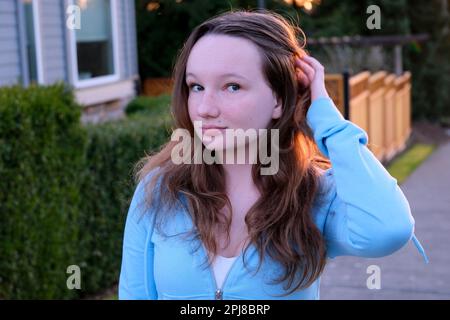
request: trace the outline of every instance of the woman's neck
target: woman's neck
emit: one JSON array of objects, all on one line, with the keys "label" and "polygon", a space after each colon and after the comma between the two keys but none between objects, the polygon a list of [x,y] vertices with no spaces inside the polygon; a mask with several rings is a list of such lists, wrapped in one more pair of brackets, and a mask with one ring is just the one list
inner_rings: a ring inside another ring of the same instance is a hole
[{"label": "woman's neck", "polygon": [[227,185],[233,188],[240,186],[244,187],[245,186],[249,186],[253,184],[252,173],[252,164],[222,164],[225,174]]},{"label": "woman's neck", "polygon": [[216,154],[221,160],[221,164],[223,168],[225,173],[226,185],[227,193],[232,194],[230,193],[242,191],[249,191],[254,192],[256,189],[252,176],[252,169],[255,155],[251,155],[248,151],[248,146],[246,146],[245,159],[244,161],[238,160],[239,159],[236,154],[236,149],[234,155],[234,159],[226,159],[227,154],[225,150]]}]

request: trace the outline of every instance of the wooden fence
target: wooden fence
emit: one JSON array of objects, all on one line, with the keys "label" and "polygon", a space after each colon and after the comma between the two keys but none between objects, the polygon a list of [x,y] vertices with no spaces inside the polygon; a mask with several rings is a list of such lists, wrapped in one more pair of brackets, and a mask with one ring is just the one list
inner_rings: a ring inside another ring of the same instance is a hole
[{"label": "wooden fence", "polygon": [[143,94],[147,96],[157,96],[163,94],[171,94],[172,89],[173,85],[173,80],[170,78],[148,78],[144,80],[143,87]]},{"label": "wooden fence", "polygon": [[328,89],[339,83],[344,83],[344,85],[340,86],[342,92],[345,92],[345,86],[344,76],[339,74],[326,75],[326,85],[329,93],[341,112],[345,115],[347,108],[348,119],[366,131],[369,139],[368,143],[368,147],[380,161],[388,161],[398,153],[404,149],[411,133],[411,72],[406,72],[401,76],[395,76],[384,71],[380,71],[373,74],[366,71],[355,75],[349,78],[348,83],[348,95],[342,102],[342,94],[335,95],[335,90]]}]

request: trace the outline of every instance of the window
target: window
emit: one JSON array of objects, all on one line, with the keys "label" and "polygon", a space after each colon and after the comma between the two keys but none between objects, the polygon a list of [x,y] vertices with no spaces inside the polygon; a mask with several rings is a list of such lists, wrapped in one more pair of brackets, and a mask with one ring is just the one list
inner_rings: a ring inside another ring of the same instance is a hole
[{"label": "window", "polygon": [[78,0],[73,2],[80,8],[80,29],[72,29],[72,53],[74,80],[76,86],[90,85],[112,81],[117,79],[117,40],[115,0]]}]

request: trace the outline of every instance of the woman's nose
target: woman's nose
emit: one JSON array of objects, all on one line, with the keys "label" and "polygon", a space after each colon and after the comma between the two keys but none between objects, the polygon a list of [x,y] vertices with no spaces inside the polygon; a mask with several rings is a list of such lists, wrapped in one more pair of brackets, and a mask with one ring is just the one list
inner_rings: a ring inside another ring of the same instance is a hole
[{"label": "woman's nose", "polygon": [[215,97],[213,93],[209,93],[205,92],[197,108],[198,115],[205,118],[210,117],[216,117],[220,114],[220,110],[219,110],[217,98]]}]

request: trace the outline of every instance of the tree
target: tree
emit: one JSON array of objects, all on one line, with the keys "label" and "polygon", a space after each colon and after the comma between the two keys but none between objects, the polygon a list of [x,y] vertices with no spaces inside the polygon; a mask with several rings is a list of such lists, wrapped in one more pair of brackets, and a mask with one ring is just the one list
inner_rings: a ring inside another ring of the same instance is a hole
[{"label": "tree", "polygon": [[136,4],[137,30],[138,45],[139,71],[142,80],[148,77],[170,77],[176,54],[195,26],[201,23],[212,16],[235,7],[238,1],[232,0],[227,1],[219,0],[198,0],[194,1],[166,0],[153,1],[147,0],[135,0]]}]

